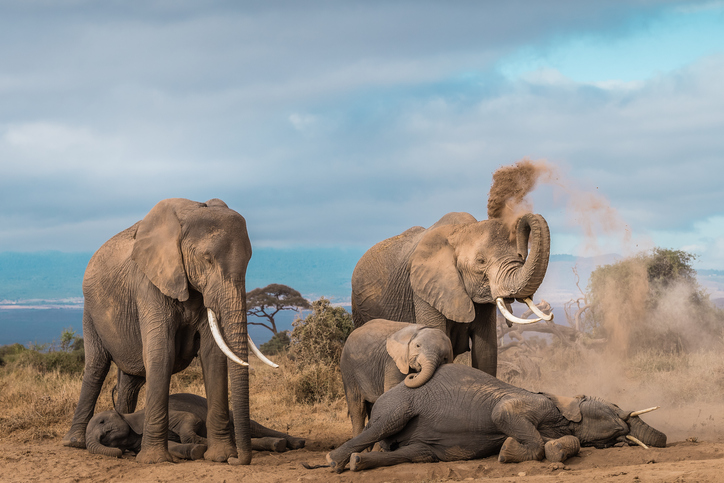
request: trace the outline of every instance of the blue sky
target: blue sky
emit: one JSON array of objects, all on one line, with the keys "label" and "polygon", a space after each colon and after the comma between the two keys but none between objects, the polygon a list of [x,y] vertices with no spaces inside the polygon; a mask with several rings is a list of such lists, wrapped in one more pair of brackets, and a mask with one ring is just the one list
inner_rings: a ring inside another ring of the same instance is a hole
[{"label": "blue sky", "polygon": [[698,255],[697,268],[724,269],[724,65],[724,2],[624,1],[590,2],[556,1],[232,2],[0,1],[0,251],[90,251],[143,216],[160,198],[184,197],[202,201],[218,196],[247,218],[252,243],[257,246],[369,246],[415,225],[429,226],[448,211],[466,211],[483,220],[493,171],[522,159],[545,160],[552,173],[530,196],[531,208],[549,220],[554,253],[589,255],[612,252],[627,254],[655,246],[688,250]]}]

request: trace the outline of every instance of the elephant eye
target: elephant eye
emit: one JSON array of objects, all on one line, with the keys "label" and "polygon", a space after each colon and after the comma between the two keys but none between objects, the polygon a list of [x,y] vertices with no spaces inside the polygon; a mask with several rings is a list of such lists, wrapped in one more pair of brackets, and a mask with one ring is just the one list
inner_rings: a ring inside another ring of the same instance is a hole
[{"label": "elephant eye", "polygon": [[476,261],[477,263],[482,265],[485,264],[485,260],[484,257],[480,256],[479,255],[476,259]]}]

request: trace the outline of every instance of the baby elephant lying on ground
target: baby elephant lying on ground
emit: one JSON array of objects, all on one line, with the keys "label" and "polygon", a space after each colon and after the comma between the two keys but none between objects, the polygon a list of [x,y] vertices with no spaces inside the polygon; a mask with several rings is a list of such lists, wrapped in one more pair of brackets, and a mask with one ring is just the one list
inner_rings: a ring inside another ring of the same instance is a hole
[{"label": "baby elephant lying on ground", "polygon": [[403,381],[410,388],[418,387],[426,383],[441,364],[453,362],[453,350],[450,340],[442,330],[409,323],[379,319],[375,319],[354,330],[347,339],[341,355],[340,365],[348,408],[353,427],[353,435],[361,434],[372,406],[381,394]]},{"label": "baby elephant lying on ground", "polygon": [[[176,458],[193,460],[203,458],[207,448],[206,431],[207,399],[193,394],[184,393],[169,395],[169,452]],[[143,410],[130,414],[122,414],[112,410],[100,413],[94,416],[89,423],[86,430],[86,447],[91,453],[119,457],[126,451],[140,452],[145,415]],[[251,420],[252,449],[281,452],[290,449],[298,449],[304,447],[306,441],[265,427]]]},{"label": "baby elephant lying on ground", "polygon": [[[666,435],[645,424],[638,416],[646,411],[629,412],[600,399],[583,396],[572,398],[530,392],[503,382],[477,369],[457,364],[447,364],[438,368],[431,380],[419,388],[411,389],[401,383],[383,394],[373,406],[370,421],[363,432],[327,454],[327,462],[340,473],[349,461],[352,471],[409,462],[429,462],[462,460],[486,457],[498,453],[500,463],[547,459],[553,461],[562,461],[578,452],[581,446],[609,447],[619,442],[635,441],[658,447],[666,446]],[[360,452],[379,441],[385,452]]]}]

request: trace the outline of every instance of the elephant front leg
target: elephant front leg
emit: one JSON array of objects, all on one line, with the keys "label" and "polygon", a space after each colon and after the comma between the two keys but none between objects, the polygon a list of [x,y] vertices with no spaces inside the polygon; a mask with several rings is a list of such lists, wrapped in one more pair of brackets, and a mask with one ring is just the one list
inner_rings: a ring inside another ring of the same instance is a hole
[{"label": "elephant front leg", "polygon": [[195,460],[202,459],[207,449],[207,446],[202,444],[188,443],[178,443],[171,441],[168,442],[170,454],[177,458],[187,460]]},{"label": "elephant front leg", "polygon": [[[304,447],[306,443],[305,439],[293,437],[288,434],[268,428],[253,420],[250,420],[251,434],[251,438],[265,438],[284,439],[286,449],[300,449]],[[252,445],[254,445],[254,441],[252,439]],[[253,447],[252,449],[257,449]]]},{"label": "elephant front leg", "polygon": [[502,445],[498,459],[502,463],[513,463],[531,460],[542,460],[545,454],[544,447],[544,440],[533,424],[525,418],[525,413],[529,409],[525,401],[518,399],[508,399],[497,404],[493,410],[492,415],[493,421],[501,432],[509,436]]},{"label": "elephant front leg", "polygon": [[143,353],[147,384],[144,428],[141,446],[141,450],[136,457],[137,462],[150,464],[176,461],[168,450],[168,435],[169,423],[168,404],[170,380],[174,360],[174,339],[164,324],[159,324],[155,330],[151,331],[144,336]]},{"label": "elephant front leg", "polygon": [[572,435],[567,435],[560,438],[548,441],[545,445],[545,456],[548,461],[555,462],[562,462],[569,458],[578,454],[581,448],[579,439]]},{"label": "elephant front leg", "polygon": [[403,446],[391,452],[376,452],[352,453],[350,460],[350,471],[357,471],[405,463],[428,463],[437,462],[438,458],[432,450],[429,445],[422,443],[410,444],[412,445]]},{"label": "elephant front leg", "polygon": [[229,458],[237,457],[237,450],[233,442],[232,433],[232,427],[229,416],[228,388],[228,370],[226,357],[218,348],[209,334],[209,337],[202,337],[200,352],[204,384],[207,397],[208,409],[206,424],[207,430],[207,440],[208,448],[204,456],[206,460],[217,462],[226,462]]}]

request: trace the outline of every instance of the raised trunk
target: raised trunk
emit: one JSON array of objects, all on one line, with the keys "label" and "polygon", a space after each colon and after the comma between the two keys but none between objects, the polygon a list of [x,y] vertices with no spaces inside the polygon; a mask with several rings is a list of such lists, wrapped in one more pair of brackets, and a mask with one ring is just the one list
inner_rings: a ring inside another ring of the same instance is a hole
[{"label": "raised trunk", "polygon": [[[497,295],[505,298],[510,297],[521,299],[532,297],[542,282],[546,272],[550,255],[550,232],[546,221],[541,215],[529,213],[520,218],[517,225],[517,240],[518,254],[525,259],[524,264],[513,273],[509,278],[501,283],[503,294]],[[530,241],[530,252],[528,252],[528,245]]]},{"label": "raised trunk", "polygon": [[628,423],[630,429],[629,434],[642,442],[648,446],[659,447],[666,447],[667,436],[663,433],[651,427],[641,420],[639,417],[635,416],[628,419],[627,423]]}]

